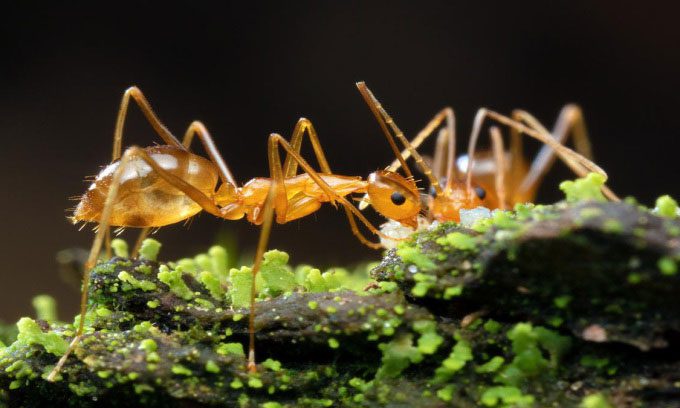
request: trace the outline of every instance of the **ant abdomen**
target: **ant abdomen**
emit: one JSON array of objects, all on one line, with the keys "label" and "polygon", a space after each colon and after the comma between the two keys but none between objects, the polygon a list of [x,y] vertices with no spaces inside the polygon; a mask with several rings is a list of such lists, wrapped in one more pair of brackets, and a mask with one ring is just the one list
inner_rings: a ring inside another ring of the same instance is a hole
[{"label": "ant abdomen", "polygon": [[[164,180],[146,163],[140,157],[129,161],[121,175],[119,190],[114,203],[109,225],[127,227],[160,227],[184,220],[202,211],[202,207],[181,191]],[[144,149],[159,166],[198,189],[209,197],[213,196],[218,180],[218,174],[214,165],[210,161],[174,146],[162,145],[149,147]],[[74,212],[72,219],[74,223],[81,221],[90,222],[98,222],[115,172],[121,161],[115,161],[102,169],[81,199]]]}]

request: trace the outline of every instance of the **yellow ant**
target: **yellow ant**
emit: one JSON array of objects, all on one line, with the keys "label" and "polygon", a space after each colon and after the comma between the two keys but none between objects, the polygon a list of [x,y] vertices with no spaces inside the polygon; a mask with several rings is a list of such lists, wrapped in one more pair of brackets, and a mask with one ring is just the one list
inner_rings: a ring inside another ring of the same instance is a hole
[{"label": "yellow ant", "polygon": [[[71,218],[73,222],[98,222],[97,232],[86,263],[81,292],[80,319],[76,333],[68,349],[47,377],[52,382],[82,337],[87,306],[90,273],[97,261],[104,241],[109,252],[109,226],[143,228],[132,256],[150,228],[158,228],[188,219],[202,210],[222,219],[235,220],[243,218],[262,227],[252,271],[254,276],[258,273],[267,244],[274,216],[278,223],[285,223],[313,213],[325,202],[343,206],[353,233],[365,244],[373,248],[381,248],[380,244],[369,241],[360,233],[355,216],[373,233],[383,238],[388,238],[377,229],[345,197],[356,193],[368,195],[374,208],[385,217],[415,227],[420,209],[418,188],[411,177],[406,178],[393,171],[375,171],[365,181],[360,177],[336,175],[332,173],[312,123],[303,117],[296,123],[290,143],[277,133],[270,134],[268,141],[269,178],[254,178],[240,188],[202,122],[195,121],[188,127],[182,143],[160,122],[142,93],[137,87],[130,87],[123,95],[114,132],[112,162],[101,170],[80,200]],[[142,148],[134,145],[121,154],[124,123],[131,98],[137,103],[148,121],[166,144]],[[248,371],[255,371],[254,328],[255,286],[253,278],[249,324],[250,343],[248,361]],[[299,153],[306,134],[309,138],[321,170],[316,172]],[[190,152],[189,147],[195,136],[199,138],[209,156],[209,160]],[[282,165],[279,154],[279,146],[286,150],[286,158]],[[405,160],[401,158],[401,165],[410,176]],[[298,165],[305,171],[298,175]],[[388,135],[391,145],[395,144]]]},{"label": "yellow ant", "polygon": [[[430,183],[430,193],[423,201],[430,220],[460,222],[460,211],[483,206],[489,209],[507,209],[518,203],[532,202],[535,198],[538,186],[554,161],[556,153],[580,178],[591,172],[607,175],[602,169],[591,161],[591,148],[581,110],[577,105],[567,105],[562,109],[552,134],[527,112],[516,109],[510,118],[485,108],[479,109],[475,117],[466,155],[459,157],[456,161],[455,148],[456,140],[454,111],[449,106],[443,109],[409,142],[404,135],[373,94],[362,81],[357,86],[385,133],[392,131],[405,148],[394,162],[385,169],[394,172],[402,165],[402,161],[412,156]],[[477,144],[483,123],[486,117],[511,128],[510,151],[505,151],[500,129],[495,126],[490,127],[491,151],[476,151]],[[443,124],[442,130],[438,133],[432,165],[428,165],[416,149]],[[523,153],[522,134],[538,140],[544,144],[532,163],[528,165]],[[571,133],[578,153],[563,145]],[[620,199],[605,185],[602,192],[610,199],[616,201]],[[373,200],[365,195],[358,208],[363,209]]]}]

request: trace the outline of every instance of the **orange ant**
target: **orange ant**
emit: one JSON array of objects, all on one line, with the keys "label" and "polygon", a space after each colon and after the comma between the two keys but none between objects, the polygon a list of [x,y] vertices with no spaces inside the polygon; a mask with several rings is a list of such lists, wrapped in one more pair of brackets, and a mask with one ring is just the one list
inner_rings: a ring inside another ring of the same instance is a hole
[{"label": "orange ant", "polygon": [[[417,135],[412,141],[408,140],[363,81],[356,85],[385,133],[390,133],[389,127],[405,148],[398,157],[386,170],[395,171],[402,165],[402,161],[412,156],[430,183],[430,193],[424,201],[430,219],[441,221],[460,221],[460,210],[472,209],[481,206],[491,209],[508,209],[516,204],[533,201],[540,183],[554,161],[556,153],[580,178],[591,172],[600,173],[606,177],[606,173],[590,160],[592,155],[583,116],[579,107],[575,105],[567,105],[562,109],[552,134],[527,112],[516,109],[510,118],[485,108],[479,109],[475,117],[467,154],[455,160],[455,114],[451,107],[443,108]],[[487,117],[509,127],[511,131],[510,151],[505,150],[500,130],[494,126],[489,129],[493,150],[478,152],[476,148],[483,123]],[[416,149],[444,123],[438,135],[432,165],[428,165]],[[523,155],[522,134],[538,139],[543,145],[530,167]],[[601,190],[610,200],[619,201],[618,197],[605,185]],[[571,133],[578,153],[563,145]],[[365,196],[358,208],[362,209],[372,202],[370,197]]]},{"label": "orange ant", "polygon": [[[393,171],[375,171],[365,181],[358,177],[337,175],[332,173],[312,123],[303,117],[296,123],[290,143],[277,133],[270,134],[268,141],[269,178],[254,178],[239,188],[206,127],[196,120],[188,127],[182,143],[160,122],[142,93],[137,87],[130,87],[123,95],[114,132],[112,163],[101,170],[80,200],[71,218],[73,222],[98,222],[97,231],[85,267],[81,296],[79,325],[70,346],[49,375],[48,380],[52,382],[83,336],[90,274],[98,259],[104,241],[109,252],[109,226],[143,228],[133,254],[150,228],[157,228],[188,219],[202,210],[222,219],[235,220],[243,218],[262,227],[252,271],[254,276],[258,273],[267,244],[274,216],[278,223],[285,223],[313,213],[325,202],[343,206],[353,233],[365,244],[373,248],[380,248],[380,244],[371,242],[362,235],[354,217],[358,218],[371,232],[383,238],[388,238],[377,229],[345,197],[356,193],[368,195],[374,208],[386,217],[414,227],[420,210],[418,190],[412,177],[406,178]],[[165,144],[145,148],[133,146],[121,153],[123,127],[131,98],[137,103],[148,121]],[[249,327],[250,339],[248,370],[255,371],[254,332],[255,279],[252,281]],[[321,171],[315,171],[299,153],[306,134],[309,138]],[[209,160],[188,151],[194,136],[199,138],[209,156]],[[279,146],[286,150],[286,158],[282,165],[279,154]],[[401,166],[411,176],[405,160],[401,159]],[[298,175],[298,165],[305,171]],[[388,135],[391,145],[395,144]]]}]

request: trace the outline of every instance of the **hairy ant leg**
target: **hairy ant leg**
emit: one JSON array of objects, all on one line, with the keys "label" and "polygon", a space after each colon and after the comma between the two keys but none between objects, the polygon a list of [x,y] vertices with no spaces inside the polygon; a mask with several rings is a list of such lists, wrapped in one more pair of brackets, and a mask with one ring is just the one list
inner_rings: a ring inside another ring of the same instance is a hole
[{"label": "hairy ant leg", "polygon": [[141,159],[147,164],[162,178],[172,186],[180,190],[201,206],[207,212],[219,217],[221,213],[218,207],[202,192],[178,177],[168,172],[157,164],[143,149],[133,145],[125,151],[113,176],[106,198],[95,238],[90,251],[83,276],[80,309],[80,317],[78,327],[75,335],[65,354],[61,357],[57,364],[47,377],[48,381],[54,381],[57,375],[70,355],[78,344],[84,332],[84,325],[89,295],[90,274],[98,259],[103,241],[109,228],[109,223],[118,191],[121,184],[121,176],[131,161],[135,159]]},{"label": "hairy ant leg", "polygon": [[[466,187],[469,191],[472,181],[472,170],[477,143],[483,123],[486,118],[490,118],[504,125],[514,128],[523,134],[538,140],[553,149],[560,158],[566,164],[579,176],[583,176],[590,172],[598,173],[606,177],[607,175],[605,171],[594,163],[581,155],[564,146],[556,140],[548,133],[544,133],[490,110],[481,107],[478,111],[475,117],[468,147],[468,154],[469,162],[466,174]],[[603,191],[607,197],[613,200],[618,200],[617,196],[607,188],[603,188]]]},{"label": "hairy ant leg", "polygon": [[[163,124],[154,112],[150,104],[140,89],[135,86],[130,86],[123,94],[117,116],[114,132],[112,154],[112,162],[121,158],[123,134],[123,131],[131,99],[136,103],[149,123],[155,131],[168,145],[172,145],[182,149],[183,147],[177,139]],[[151,228],[142,228],[139,234],[131,253],[132,258],[136,257],[143,241],[149,234]],[[106,255],[108,259],[111,255],[110,238],[110,232],[107,230],[106,249]]]}]

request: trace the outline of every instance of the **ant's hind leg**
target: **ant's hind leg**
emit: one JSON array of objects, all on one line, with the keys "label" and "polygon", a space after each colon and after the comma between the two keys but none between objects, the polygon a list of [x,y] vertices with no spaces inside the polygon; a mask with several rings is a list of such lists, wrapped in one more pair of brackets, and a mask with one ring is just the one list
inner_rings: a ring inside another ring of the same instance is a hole
[{"label": "ant's hind leg", "polygon": [[[544,134],[550,134],[558,142],[565,145],[569,136],[572,136],[574,144],[575,150],[585,157],[592,160],[592,154],[591,147],[581,109],[575,105],[567,105],[561,111],[552,133],[551,133],[537,120],[530,114],[524,111],[517,111],[516,114],[518,118],[529,126]],[[531,164],[529,172],[524,179],[520,187],[521,191],[530,191],[540,184],[546,174],[553,164],[556,158],[554,150],[545,144],[540,150]]]},{"label": "ant's hind leg", "polygon": [[523,134],[538,140],[556,151],[557,155],[577,174],[581,176],[591,172],[599,173],[606,177],[606,172],[593,162],[574,151],[564,146],[553,138],[549,133],[545,133],[538,131],[512,119],[482,107],[477,113],[474,120],[468,148],[468,154],[470,162],[466,172],[466,183],[469,189],[471,182],[472,173],[471,171],[474,159],[474,154],[479,136],[484,120],[488,118],[515,129]]},{"label": "ant's hind leg", "polygon": [[57,364],[47,377],[48,381],[54,381],[69,356],[78,344],[83,334],[89,293],[89,285],[91,270],[96,264],[106,234],[109,229],[109,222],[121,182],[122,173],[127,167],[128,162],[136,158],[142,159],[147,164],[163,179],[171,185],[181,191],[198,204],[206,211],[220,218],[222,213],[209,197],[185,181],[163,169],[141,148],[133,146],[126,150],[122,157],[121,161],[112,178],[102,211],[99,226],[86,263],[81,292],[80,313],[81,318],[75,336],[66,352],[60,359]]},{"label": "ant's hind leg", "polygon": [[135,101],[150,124],[159,136],[164,140],[166,144],[184,149],[182,145],[170,131],[166,128],[155,114],[148,101],[140,89],[133,85],[125,91],[122,98],[117,117],[114,133],[113,144],[112,161],[118,160],[121,156],[122,146],[123,130],[131,98]]},{"label": "ant's hind leg", "polygon": [[130,254],[130,258],[134,259],[137,258],[139,251],[141,248],[143,242],[148,236],[152,228],[148,227],[144,227],[140,232],[134,246],[132,251]]},{"label": "ant's hind leg", "polygon": [[212,137],[203,123],[199,121],[193,121],[187,129],[183,139],[182,145],[188,150],[195,135],[198,137],[202,143],[211,160],[218,168],[222,182],[230,184],[235,188],[237,184],[234,177],[216,146]]}]

